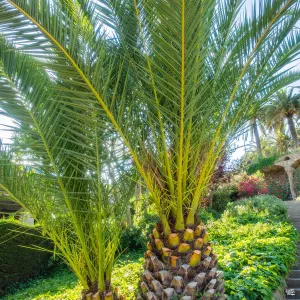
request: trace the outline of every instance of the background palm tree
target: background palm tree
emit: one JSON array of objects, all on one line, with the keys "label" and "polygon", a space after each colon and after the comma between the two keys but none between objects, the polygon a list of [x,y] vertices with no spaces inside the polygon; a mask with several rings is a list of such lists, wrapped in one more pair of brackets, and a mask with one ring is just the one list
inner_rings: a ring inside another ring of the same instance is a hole
[{"label": "background palm tree", "polygon": [[[171,299],[175,295],[192,295],[204,293],[221,298],[224,291],[221,273],[216,272],[217,258],[213,251],[206,232],[197,216],[197,209],[206,192],[219,159],[223,153],[224,145],[239,135],[245,123],[251,119],[254,112],[248,109],[260,93],[264,99],[270,97],[274,92],[299,78],[299,73],[281,69],[295,59],[299,52],[299,32],[293,29],[299,18],[299,2],[292,0],[266,0],[260,3],[259,9],[254,5],[252,18],[241,12],[242,4],[241,0],[207,1],[188,0],[176,1],[138,0],[131,1],[117,0],[81,1],[37,0],[9,0],[0,4],[0,32],[5,44],[13,48],[12,53],[19,53],[31,59],[25,64],[15,64],[17,59],[2,59],[2,63],[9,80],[14,80],[16,69],[22,73],[22,79],[15,81],[15,89],[24,88],[27,93],[35,95],[39,91],[39,104],[34,107],[34,111],[46,124],[45,129],[62,143],[65,139],[62,132],[69,131],[69,120],[77,121],[72,127],[73,136],[67,137],[76,143],[78,136],[74,133],[85,131],[78,141],[79,147],[89,147],[94,144],[93,140],[81,140],[82,136],[89,135],[93,128],[103,128],[124,145],[143,181],[149,190],[161,220],[150,239],[146,256],[146,270],[142,285],[143,295],[149,299],[166,297]],[[1,103],[8,115],[24,122],[18,101],[6,101],[3,93]],[[31,75],[27,74],[27,64],[33,65],[43,73],[39,82],[31,82]],[[45,150],[56,151],[58,161],[63,160],[55,139]],[[43,102],[46,92],[51,94],[47,111]],[[62,120],[58,133],[52,129],[58,121]],[[45,80],[49,80],[53,88],[44,88]],[[86,170],[88,174],[93,167],[89,163]]]},{"label": "background palm tree", "polygon": [[271,100],[269,104],[265,107],[266,111],[266,118],[269,124],[281,124],[284,119],[286,119],[291,136],[293,140],[294,145],[295,149],[299,147],[299,141],[296,130],[294,119],[295,116],[300,116],[300,93],[294,93],[294,90],[291,88],[289,92],[285,89],[278,92]]},{"label": "background palm tree", "polygon": [[255,139],[257,149],[258,153],[258,154],[261,158],[263,156],[262,151],[261,143],[260,138],[259,132],[258,130],[257,119],[255,118],[253,119],[252,120],[252,124],[253,132]]}]

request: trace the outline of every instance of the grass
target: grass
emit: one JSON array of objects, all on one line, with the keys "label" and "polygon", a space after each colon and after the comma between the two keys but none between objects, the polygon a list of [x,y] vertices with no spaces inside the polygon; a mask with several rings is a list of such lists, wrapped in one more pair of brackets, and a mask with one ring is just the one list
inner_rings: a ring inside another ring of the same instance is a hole
[{"label": "grass", "polygon": [[[296,255],[296,244],[298,240],[297,230],[287,220],[286,206],[278,198],[271,196],[258,196],[251,199],[230,204],[219,219],[213,219],[211,214],[208,223],[210,238],[215,244],[214,248],[219,258],[219,268],[224,270],[226,291],[229,300],[241,299],[245,300],[272,299],[273,291],[281,285],[282,281],[295,261]],[[80,294],[81,286],[68,269],[61,269],[54,272],[50,277],[33,280],[24,285],[20,285],[16,291],[1,299],[8,300],[48,300],[77,299]],[[119,287],[120,292],[130,299],[134,299],[143,265],[143,253],[139,252],[125,255],[118,261],[113,274],[113,284]]]}]

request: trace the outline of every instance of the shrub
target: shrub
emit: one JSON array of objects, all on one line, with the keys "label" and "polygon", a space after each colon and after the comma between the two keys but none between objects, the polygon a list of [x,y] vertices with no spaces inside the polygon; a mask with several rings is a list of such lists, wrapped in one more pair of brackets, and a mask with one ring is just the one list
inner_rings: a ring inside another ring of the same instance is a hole
[{"label": "shrub", "polygon": [[[292,198],[289,181],[287,175],[286,178],[280,178],[280,180],[273,181],[273,182],[268,184],[268,193],[277,197],[285,201],[287,200],[291,200]],[[300,194],[300,167],[295,170],[294,176],[294,180],[296,192],[299,196]]]},{"label": "shrub", "polygon": [[0,234],[1,238],[0,255],[0,294],[4,293],[5,288],[13,283],[31,278],[47,270],[50,257],[52,256],[50,252],[34,250],[29,248],[38,247],[45,248],[49,250],[52,248],[52,244],[42,236],[37,226],[27,226],[17,221],[1,219],[0,222]]},{"label": "shrub", "polygon": [[262,176],[254,176],[256,175],[249,176],[245,174],[241,174],[235,179],[237,182],[238,196],[242,198],[243,197],[252,197],[261,194],[267,194],[268,192],[267,186]]},{"label": "shrub", "polygon": [[148,212],[150,213],[144,212],[139,218],[135,218],[134,225],[126,228],[123,233],[121,237],[120,246],[121,251],[125,252],[132,251],[141,250],[145,249],[149,234],[151,233],[156,223],[159,219],[157,215],[152,212]]},{"label": "shrub", "polygon": [[217,190],[214,192],[212,202],[212,208],[217,211],[222,213],[225,209],[228,203],[233,201],[236,200],[238,191],[236,186],[232,184],[225,184],[218,186]]},{"label": "shrub", "polygon": [[232,178],[230,182],[218,186],[218,188],[214,192],[212,202],[212,208],[219,212],[223,212],[225,209],[228,203],[232,202],[240,198],[246,198],[255,196],[261,194],[267,194],[268,190],[267,186],[263,178],[259,173],[253,176],[249,176],[245,173],[241,173],[243,174],[236,175]]},{"label": "shrub", "polygon": [[132,225],[134,226],[127,227],[123,232],[121,237],[120,244],[121,251],[131,251],[136,249],[140,249],[144,248],[146,241],[146,240],[142,232],[142,229],[137,227],[138,226]]},{"label": "shrub", "polygon": [[204,223],[208,223],[206,222],[213,220],[220,218],[221,214],[220,212],[208,207],[209,208],[205,208],[201,207],[198,210],[198,216],[200,220]]},{"label": "shrub", "polygon": [[219,268],[224,271],[226,292],[228,299],[272,299],[273,291],[280,286],[283,280],[296,259],[296,243],[298,239],[298,235],[296,229],[287,220],[287,209],[280,199],[273,196],[260,195],[253,198],[230,203],[220,219],[208,222],[210,237],[215,244],[215,251],[218,255],[219,259]]},{"label": "shrub", "polygon": [[[234,203],[230,203],[227,207],[226,214],[232,217],[237,217],[239,221],[245,217],[250,217],[257,216],[257,219],[255,219],[255,222],[262,220],[262,217],[265,216],[267,221],[269,217],[270,218],[278,220],[283,221],[287,220],[287,208],[285,204],[278,198],[274,196],[270,195],[258,195],[258,196],[245,200],[241,200]],[[251,223],[252,221],[248,218],[246,223]]]}]

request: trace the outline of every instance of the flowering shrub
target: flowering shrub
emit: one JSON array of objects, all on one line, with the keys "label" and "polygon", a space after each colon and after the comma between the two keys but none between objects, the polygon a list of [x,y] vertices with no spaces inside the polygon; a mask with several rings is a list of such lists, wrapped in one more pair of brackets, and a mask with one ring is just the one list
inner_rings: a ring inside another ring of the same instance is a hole
[{"label": "flowering shrub", "polygon": [[264,180],[261,176],[254,176],[256,175],[249,176],[245,174],[241,174],[241,181],[237,183],[238,195],[240,197],[252,197],[261,194],[266,194],[268,193],[268,189],[266,184]]},{"label": "flowering shrub", "polygon": [[244,198],[253,197],[257,195],[264,194],[268,194],[268,189],[263,177],[260,173],[256,173],[259,175],[252,175],[250,176],[244,173],[233,176],[229,182],[225,183],[219,185],[213,194],[212,203],[212,208],[218,212],[222,212],[226,209],[228,202],[233,202],[240,198]]}]

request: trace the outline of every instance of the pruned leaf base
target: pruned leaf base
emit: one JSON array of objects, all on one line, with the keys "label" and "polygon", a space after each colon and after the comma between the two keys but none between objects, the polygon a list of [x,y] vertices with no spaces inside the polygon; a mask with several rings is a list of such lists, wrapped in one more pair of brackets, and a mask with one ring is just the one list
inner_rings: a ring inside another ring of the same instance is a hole
[{"label": "pruned leaf base", "polygon": [[142,278],[141,287],[142,294],[139,297],[143,299],[151,300],[168,299],[180,299],[189,300],[200,299],[205,300],[212,299],[226,299],[223,278],[223,272],[217,270],[217,257],[214,253],[212,243],[208,242],[208,235],[205,228],[202,224],[194,228],[188,228],[183,232],[174,232],[166,237],[163,234],[158,223],[151,236],[147,246],[148,250],[145,254],[145,270]]},{"label": "pruned leaf base", "polygon": [[121,295],[118,295],[118,293],[117,289],[113,290],[112,289],[108,289],[107,291],[102,292],[96,291],[96,292],[91,289],[89,291],[83,290],[81,293],[81,300],[125,300],[125,297]]}]

